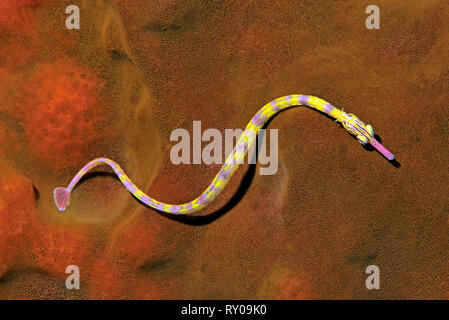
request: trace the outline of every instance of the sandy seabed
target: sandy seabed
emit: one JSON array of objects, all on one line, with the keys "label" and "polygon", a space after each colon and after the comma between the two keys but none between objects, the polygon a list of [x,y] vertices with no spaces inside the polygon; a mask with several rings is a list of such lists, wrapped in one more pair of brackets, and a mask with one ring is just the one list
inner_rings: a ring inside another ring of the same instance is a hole
[{"label": "sandy seabed", "polygon": [[[0,9],[0,299],[419,299],[447,299],[449,295],[449,254],[448,181],[449,3],[443,0],[377,1],[381,16],[381,30],[367,30],[365,25],[367,1],[208,1],[192,0],[112,1],[1,0]],[[67,185],[77,170],[92,159],[103,155],[120,163],[133,181],[152,197],[168,203],[186,203],[202,193],[221,166],[217,165],[174,165],[170,160],[170,133],[177,128],[191,129],[193,120],[201,120],[203,128],[243,128],[257,110],[270,100],[292,93],[315,95],[373,125],[383,144],[397,156],[394,165],[375,152],[366,151],[337,124],[309,108],[292,108],[276,116],[267,127],[279,129],[279,169],[274,176],[258,175],[260,166],[243,165],[220,197],[204,211],[210,218],[176,221],[138,203],[106,168],[99,168],[74,190],[68,211],[60,214],[53,203],[52,188]],[[65,8],[74,3],[81,9],[81,30],[65,29]],[[65,289],[66,266],[74,264],[81,269],[81,290]],[[380,290],[365,289],[365,267],[377,264],[381,273]]]}]

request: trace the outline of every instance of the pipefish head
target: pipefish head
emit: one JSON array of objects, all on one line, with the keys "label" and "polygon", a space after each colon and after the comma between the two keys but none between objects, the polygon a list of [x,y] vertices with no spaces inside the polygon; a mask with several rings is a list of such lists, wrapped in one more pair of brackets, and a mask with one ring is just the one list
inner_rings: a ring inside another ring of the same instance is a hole
[{"label": "pipefish head", "polygon": [[343,119],[341,120],[342,124],[347,131],[356,136],[356,137],[361,144],[364,145],[370,142],[374,139],[374,131],[372,125],[366,125],[356,116],[352,114],[345,114]]},{"label": "pipefish head", "polygon": [[356,116],[352,114],[347,114],[342,111],[342,117],[340,120],[345,129],[352,134],[355,135],[359,142],[363,145],[369,143],[376,149],[385,157],[389,160],[394,160],[394,155],[388,150],[379,142],[375,139],[373,127],[370,124],[366,125]]}]

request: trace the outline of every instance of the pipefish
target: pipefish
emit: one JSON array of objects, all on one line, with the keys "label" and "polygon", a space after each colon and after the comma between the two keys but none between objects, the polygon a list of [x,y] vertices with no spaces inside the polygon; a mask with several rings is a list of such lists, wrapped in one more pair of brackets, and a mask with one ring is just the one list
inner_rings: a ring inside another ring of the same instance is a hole
[{"label": "pipefish", "polygon": [[199,211],[213,201],[224,189],[248,151],[254,144],[259,131],[269,119],[282,110],[293,106],[307,106],[318,110],[336,119],[351,134],[355,136],[362,145],[369,143],[390,161],[394,159],[394,155],[375,139],[373,127],[369,124],[365,125],[359,118],[352,114],[348,114],[319,98],[312,96],[295,94],[275,99],[261,108],[253,117],[246,127],[233,150],[229,155],[218,173],[210,184],[202,194],[192,201],[182,204],[167,204],[156,200],[147,195],[133,183],[118,164],[109,158],[97,158],[85,165],[74,177],[67,188],[54,188],[54,200],[58,209],[63,212],[69,203],[70,195],[74,187],[87,172],[98,165],[105,164],[112,168],[124,186],[142,203],[157,210],[172,214],[183,215]]}]

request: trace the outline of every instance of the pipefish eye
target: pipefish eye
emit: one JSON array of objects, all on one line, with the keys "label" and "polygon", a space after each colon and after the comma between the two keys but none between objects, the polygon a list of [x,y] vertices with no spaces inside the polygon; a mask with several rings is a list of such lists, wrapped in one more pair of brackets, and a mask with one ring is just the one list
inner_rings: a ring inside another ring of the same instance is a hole
[{"label": "pipefish eye", "polygon": [[365,144],[369,142],[367,141],[369,141],[367,137],[363,135],[359,135],[358,137],[357,135],[357,139],[358,139],[360,143],[364,145]]}]

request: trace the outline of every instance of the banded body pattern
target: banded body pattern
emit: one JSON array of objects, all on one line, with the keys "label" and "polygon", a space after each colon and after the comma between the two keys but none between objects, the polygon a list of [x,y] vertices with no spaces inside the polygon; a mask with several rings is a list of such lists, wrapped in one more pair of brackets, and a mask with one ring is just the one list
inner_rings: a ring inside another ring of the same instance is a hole
[{"label": "banded body pattern", "polygon": [[290,95],[276,99],[262,107],[253,117],[248,124],[237,142],[236,146],[227,158],[225,162],[213,180],[203,193],[195,199],[187,203],[176,205],[163,203],[148,196],[133,183],[117,163],[107,158],[98,158],[93,160],[83,167],[72,180],[67,188],[55,188],[54,193],[55,203],[60,211],[64,211],[69,202],[70,194],[74,187],[87,172],[94,167],[101,164],[106,164],[112,168],[124,186],[139,200],[146,205],[163,212],[175,214],[187,214],[198,211],[206,206],[216,198],[226,186],[248,152],[255,144],[258,133],[265,123],[277,113],[284,109],[295,106],[305,105],[327,114],[343,124],[344,128],[352,134],[356,135],[359,141],[364,144],[369,142],[385,156],[390,160],[395,157],[379,143],[374,137],[373,130],[370,125],[366,125],[355,116],[351,114],[347,114],[321,99],[316,97],[305,95]]}]

